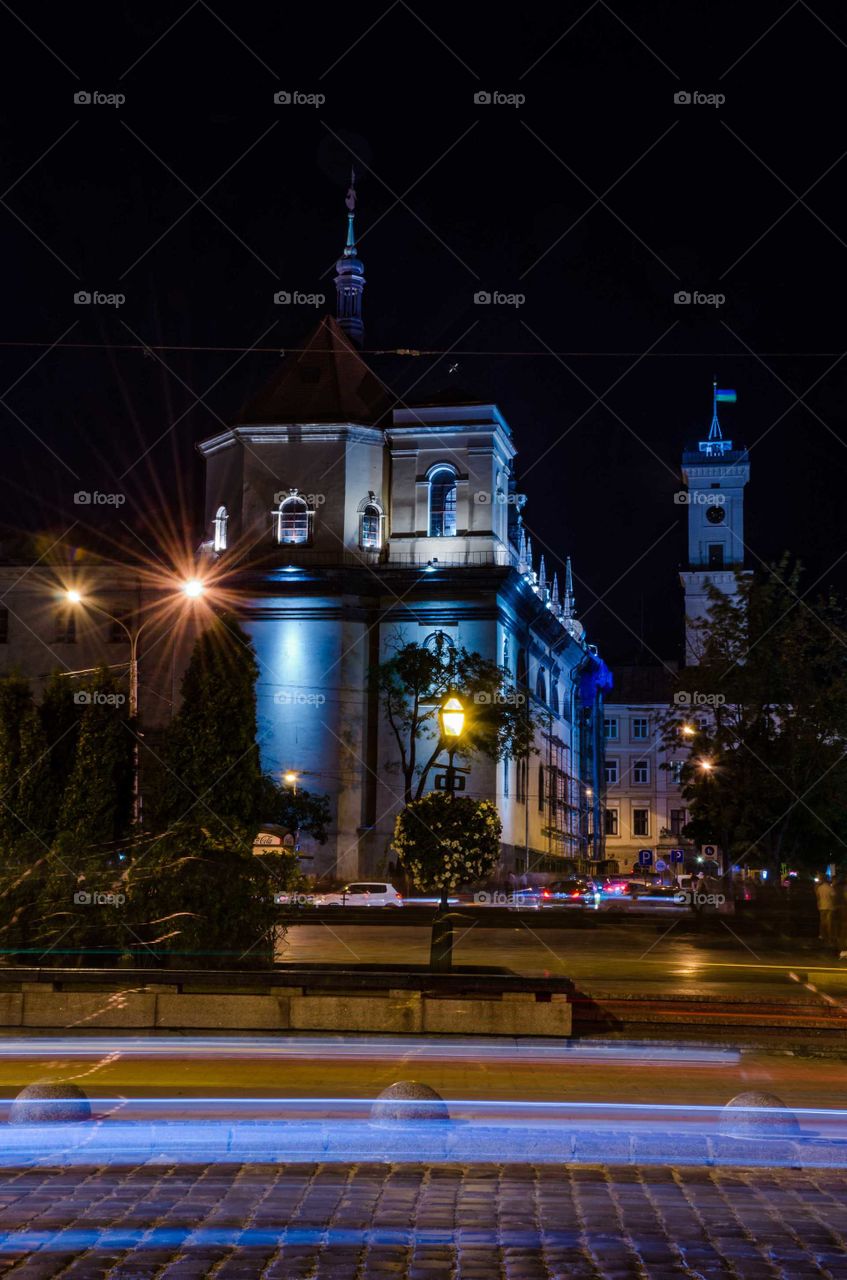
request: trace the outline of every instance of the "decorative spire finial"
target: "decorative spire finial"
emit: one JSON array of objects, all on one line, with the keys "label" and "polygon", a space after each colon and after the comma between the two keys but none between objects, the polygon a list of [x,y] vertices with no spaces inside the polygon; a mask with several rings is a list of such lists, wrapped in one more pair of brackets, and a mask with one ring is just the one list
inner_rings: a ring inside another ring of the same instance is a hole
[{"label": "decorative spire finial", "polygon": [[358,256],[354,222],[357,199],[355,170],[351,167],[350,185],[345,198],[347,213],[347,235],[344,250],[336,265],[337,273],[335,280],[337,292],[337,319],[340,326],[357,346],[362,346],[364,337],[362,310],[362,298],[365,281],[363,264]]},{"label": "decorative spire finial", "polygon": [[573,586],[572,568],[570,556],[566,559],[565,582],[565,587],[563,605],[563,614],[566,619],[572,619],[575,615],[575,602]]}]

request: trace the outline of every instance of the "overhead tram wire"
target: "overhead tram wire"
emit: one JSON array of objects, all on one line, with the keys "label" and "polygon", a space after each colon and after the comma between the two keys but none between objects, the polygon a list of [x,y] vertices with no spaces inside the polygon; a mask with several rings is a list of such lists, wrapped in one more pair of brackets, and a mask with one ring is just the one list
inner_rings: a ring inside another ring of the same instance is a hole
[{"label": "overhead tram wire", "polygon": [[[469,357],[560,358],[621,358],[660,359],[671,358],[694,359],[751,359],[748,351],[707,352],[699,351],[654,351],[647,353],[640,351],[539,350],[430,348],[389,347],[385,348],[356,348],[356,353],[365,356],[394,356],[402,359],[451,356],[459,358]],[[24,340],[0,340],[0,348],[46,349],[50,350],[133,351],[144,353],[162,351],[195,353],[270,354],[281,355],[310,353],[310,348],[289,345],[261,346],[212,345],[150,343],[73,343]],[[763,351],[756,354],[764,358],[835,358],[843,355],[844,351]]]}]

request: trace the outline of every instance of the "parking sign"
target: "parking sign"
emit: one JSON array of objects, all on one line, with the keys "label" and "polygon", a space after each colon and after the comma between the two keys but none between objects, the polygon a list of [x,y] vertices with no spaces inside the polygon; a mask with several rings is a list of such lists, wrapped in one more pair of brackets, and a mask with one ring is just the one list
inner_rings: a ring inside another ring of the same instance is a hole
[{"label": "parking sign", "polygon": [[650,849],[641,849],[638,853],[638,861],[640,866],[650,866],[653,861],[653,851]]},{"label": "parking sign", "polygon": [[684,862],[684,849],[671,849],[669,852],[669,858],[671,863],[680,863]]}]

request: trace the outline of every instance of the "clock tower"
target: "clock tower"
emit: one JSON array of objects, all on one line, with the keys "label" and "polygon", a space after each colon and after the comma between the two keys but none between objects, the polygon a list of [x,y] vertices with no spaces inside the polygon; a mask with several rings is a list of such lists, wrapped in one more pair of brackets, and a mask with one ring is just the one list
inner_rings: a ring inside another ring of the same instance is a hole
[{"label": "clock tower", "polygon": [[735,392],[720,390],[713,384],[713,416],[707,439],[685,448],[682,460],[682,475],[687,488],[685,499],[688,510],[688,568],[680,574],[685,593],[686,641],[686,664],[695,666],[699,659],[697,623],[707,616],[709,607],[708,588],[709,583],[729,596],[737,593],[736,573],[744,567],[743,499],[750,471],[748,450],[723,437],[718,417],[718,402],[735,402]]}]

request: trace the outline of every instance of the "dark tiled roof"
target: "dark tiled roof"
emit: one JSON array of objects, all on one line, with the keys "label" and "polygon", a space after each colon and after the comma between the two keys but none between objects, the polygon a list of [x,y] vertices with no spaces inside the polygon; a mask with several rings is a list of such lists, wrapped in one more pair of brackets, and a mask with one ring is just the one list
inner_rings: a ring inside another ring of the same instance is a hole
[{"label": "dark tiled roof", "polygon": [[623,666],[613,668],[613,688],[607,692],[605,700],[607,704],[667,703],[671,701],[677,684],[676,663],[669,660],[665,666]]},{"label": "dark tiled roof", "polygon": [[303,344],[303,349],[284,356],[281,370],[248,402],[238,417],[238,424],[317,423],[351,422],[374,426],[387,415],[393,400],[388,390],[372,371],[332,316],[326,315]]}]

